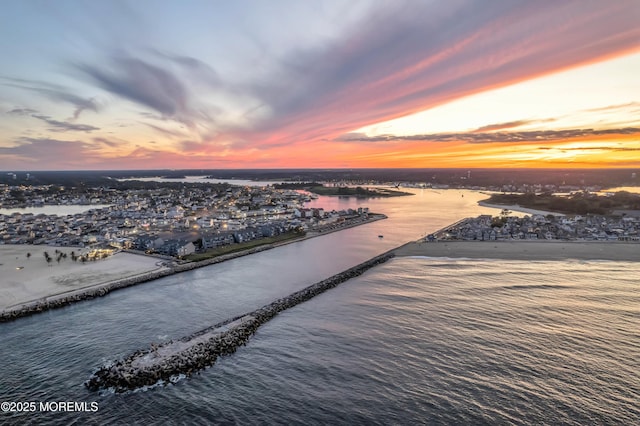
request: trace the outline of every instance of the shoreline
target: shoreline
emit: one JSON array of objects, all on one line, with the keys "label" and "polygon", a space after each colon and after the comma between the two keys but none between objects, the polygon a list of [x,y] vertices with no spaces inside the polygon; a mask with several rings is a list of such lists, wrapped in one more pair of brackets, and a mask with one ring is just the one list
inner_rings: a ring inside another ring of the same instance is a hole
[{"label": "shoreline", "polygon": [[[77,302],[104,296],[112,291],[151,281],[171,275],[207,266],[248,255],[332,233],[388,218],[383,214],[370,214],[367,220],[359,220],[347,223],[332,225],[318,231],[310,231],[304,236],[297,238],[218,256],[200,261],[185,263],[178,263],[175,259],[172,265],[168,265],[169,261],[162,262],[157,258],[133,251],[125,251],[121,252],[133,256],[141,256],[154,262],[155,267],[151,270],[141,271],[130,275],[96,283],[91,283],[79,288],[74,288],[67,291],[43,295],[35,299],[9,304],[0,310],[0,323],[58,308]],[[92,268],[86,271],[88,273],[95,272],[95,267],[110,261],[108,259],[93,265],[82,265],[83,267]],[[56,247],[46,246],[27,246],[35,252],[36,248],[52,250]],[[17,265],[8,265],[17,269]],[[6,247],[17,247],[8,244]],[[116,257],[119,253],[111,257]]]},{"label": "shoreline", "polygon": [[477,259],[492,259],[509,261],[513,260],[522,261],[564,261],[568,260],[640,262],[640,243],[628,242],[568,241],[556,241],[552,240],[538,241],[515,241],[450,241],[428,242],[412,242],[395,249],[395,254],[400,257],[460,258]]}]

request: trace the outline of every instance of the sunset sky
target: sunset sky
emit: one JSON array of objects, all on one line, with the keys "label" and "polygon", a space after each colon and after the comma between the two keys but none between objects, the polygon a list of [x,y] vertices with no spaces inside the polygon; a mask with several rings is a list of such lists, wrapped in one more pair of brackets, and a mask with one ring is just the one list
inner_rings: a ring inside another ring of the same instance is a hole
[{"label": "sunset sky", "polygon": [[0,21],[0,170],[56,170],[196,168],[521,167],[640,167],[640,0],[447,0],[215,1],[211,0],[61,1],[3,0]]}]

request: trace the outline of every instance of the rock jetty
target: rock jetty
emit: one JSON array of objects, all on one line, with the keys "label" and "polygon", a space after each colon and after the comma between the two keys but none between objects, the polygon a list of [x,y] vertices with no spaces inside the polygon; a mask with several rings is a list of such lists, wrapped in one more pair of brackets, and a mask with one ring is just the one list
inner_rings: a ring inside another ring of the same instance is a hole
[{"label": "rock jetty", "polygon": [[188,376],[215,363],[218,357],[234,353],[240,345],[244,345],[260,326],[268,321],[280,312],[306,301],[321,293],[363,273],[370,268],[386,261],[395,256],[393,252],[387,252],[351,268],[262,307],[252,312],[232,318],[184,338],[159,345],[152,345],[150,349],[137,351],[127,357],[104,366],[94,373],[84,385],[90,390],[112,389],[118,392],[125,392],[161,383],[173,382],[180,375]]}]

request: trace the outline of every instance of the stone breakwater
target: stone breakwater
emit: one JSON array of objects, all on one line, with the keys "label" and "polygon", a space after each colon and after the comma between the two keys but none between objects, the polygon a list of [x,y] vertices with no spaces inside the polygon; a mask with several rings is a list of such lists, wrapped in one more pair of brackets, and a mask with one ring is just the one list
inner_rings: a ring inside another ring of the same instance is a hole
[{"label": "stone breakwater", "polygon": [[184,338],[159,345],[152,345],[150,349],[137,351],[126,358],[104,366],[94,373],[84,385],[93,392],[102,389],[113,389],[117,392],[124,392],[162,383],[171,382],[181,375],[188,376],[215,363],[218,357],[234,353],[240,345],[244,345],[260,326],[268,321],[280,312],[306,301],[321,293],[363,273],[371,267],[385,262],[396,255],[392,252],[387,252],[351,268],[262,307],[252,312],[232,318]]}]

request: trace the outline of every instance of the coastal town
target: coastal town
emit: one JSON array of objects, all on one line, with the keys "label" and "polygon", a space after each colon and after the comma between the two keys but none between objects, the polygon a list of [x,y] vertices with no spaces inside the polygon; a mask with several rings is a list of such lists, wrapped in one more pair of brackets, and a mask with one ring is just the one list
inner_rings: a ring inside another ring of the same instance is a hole
[{"label": "coastal town", "polygon": [[[67,188],[60,185],[21,185],[0,184],[0,208],[17,210],[8,214],[0,214],[0,244],[20,244],[88,248],[104,256],[123,249],[180,258],[214,249],[273,238],[284,239],[351,226],[371,219],[368,208],[325,211],[321,208],[306,208],[304,204],[317,196],[304,190],[272,186],[236,186],[225,184],[185,184],[173,182],[153,185],[132,183],[126,188],[105,187]],[[521,240],[639,241],[640,219],[636,214],[599,215],[595,214],[582,215],[538,214],[522,217],[511,216],[506,208],[499,216],[486,215],[466,219],[425,237],[425,241],[447,240],[478,241]],[[87,206],[82,213],[60,215],[29,212],[25,207],[36,209],[45,206]]]},{"label": "coastal town", "polygon": [[323,232],[370,220],[368,208],[325,211],[321,208],[305,208],[304,203],[311,200],[312,195],[300,191],[275,189],[271,187],[247,187],[224,185],[199,185],[127,190],[96,189],[77,195],[63,188],[39,187],[14,187],[6,185],[0,188],[0,207],[29,206],[97,206],[83,212],[65,216],[16,212],[6,215],[0,214],[0,244],[27,244],[66,247],[90,247],[105,250],[129,249],[175,257],[183,257],[194,253],[276,236],[299,236],[309,232]]},{"label": "coastal town", "polygon": [[521,217],[512,216],[508,210],[504,209],[499,216],[483,215],[473,218],[466,218],[427,236],[424,240],[429,242],[440,241],[490,241],[539,240],[586,241],[640,241],[640,217],[626,216],[606,216],[594,215],[584,216],[578,215],[570,216],[549,214],[545,215],[538,214],[528,215]]},{"label": "coastal town", "polygon": [[[324,210],[314,193],[298,188],[278,188],[274,186],[236,186],[225,183],[200,183],[127,181],[108,186],[20,185],[0,185],[0,219],[0,245],[4,246],[0,271],[6,279],[0,291],[0,322],[106,295],[112,291],[269,249],[287,243],[313,237],[386,218],[362,206],[337,210]],[[486,204],[500,214],[486,214],[461,220],[388,252],[400,256],[462,257],[546,260],[569,256],[581,259],[610,259],[636,261],[640,252],[635,248],[640,240],[640,216],[633,210],[616,209],[619,204],[633,208],[636,199],[604,197],[590,199],[591,205],[609,202],[613,215],[571,215],[531,210],[525,215],[515,215],[503,206]],[[376,240],[389,249],[386,236],[376,231]],[[583,199],[567,199],[571,205],[582,203]],[[29,212],[41,207],[50,214]],[[437,190],[430,190],[429,196],[441,196]],[[482,206],[481,193],[477,192],[475,197]]]}]

